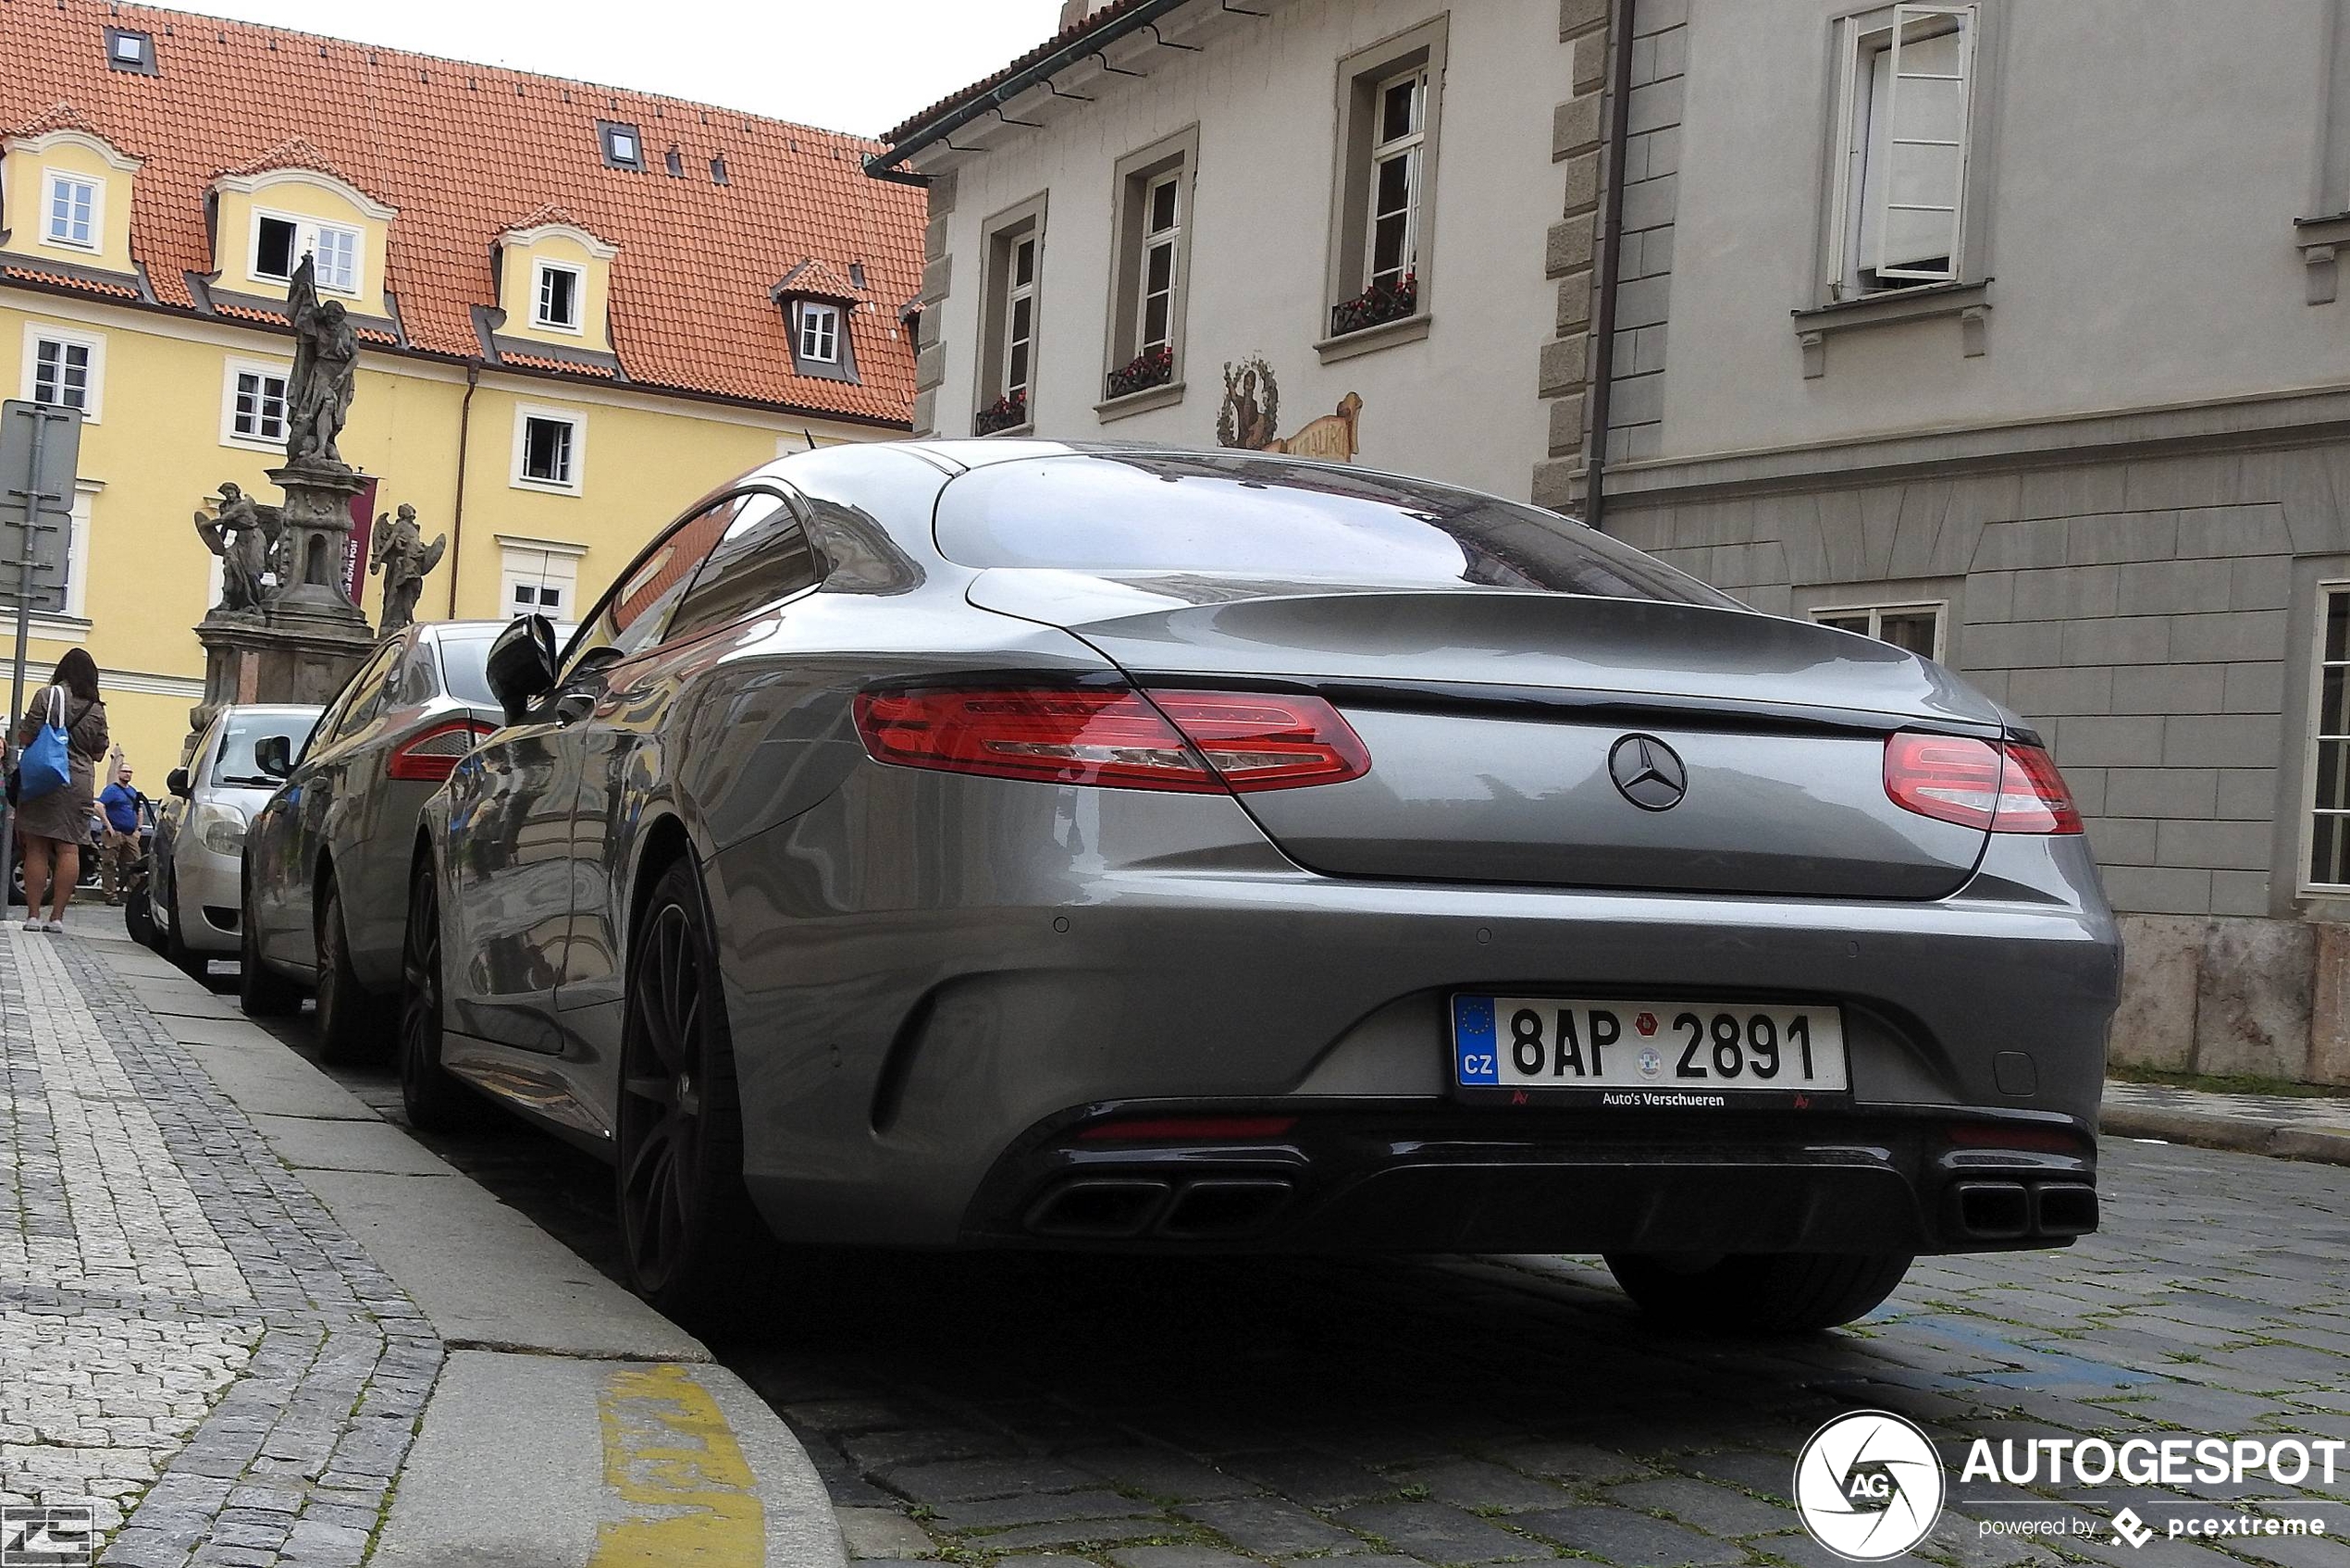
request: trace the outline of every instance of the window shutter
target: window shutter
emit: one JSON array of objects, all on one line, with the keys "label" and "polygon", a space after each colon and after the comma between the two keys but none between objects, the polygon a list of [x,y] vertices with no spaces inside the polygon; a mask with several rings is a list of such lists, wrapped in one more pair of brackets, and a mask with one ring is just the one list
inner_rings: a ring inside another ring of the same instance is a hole
[{"label": "window shutter", "polygon": [[1951,281],[1959,276],[1974,34],[1973,7],[1923,5],[1896,5],[1891,42],[1873,61],[1870,127],[1861,254],[1881,278],[1912,281]]}]

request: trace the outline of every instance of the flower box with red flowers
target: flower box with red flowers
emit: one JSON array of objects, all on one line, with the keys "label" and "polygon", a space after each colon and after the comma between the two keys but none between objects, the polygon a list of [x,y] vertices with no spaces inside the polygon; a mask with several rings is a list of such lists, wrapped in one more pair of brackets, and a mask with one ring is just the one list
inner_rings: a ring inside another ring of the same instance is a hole
[{"label": "flower box with red flowers", "polygon": [[1029,423],[1027,393],[1023,390],[1009,394],[981,409],[974,414],[974,429],[979,436],[985,436],[1018,427]]},{"label": "flower box with red flowers", "polygon": [[1395,283],[1374,283],[1361,294],[1334,305],[1331,315],[1331,337],[1340,337],[1414,315],[1418,308],[1416,275],[1407,275]]},{"label": "flower box with red flowers", "polygon": [[1169,384],[1173,377],[1174,359],[1171,345],[1161,345],[1144,352],[1107,377],[1107,399],[1114,400]]}]

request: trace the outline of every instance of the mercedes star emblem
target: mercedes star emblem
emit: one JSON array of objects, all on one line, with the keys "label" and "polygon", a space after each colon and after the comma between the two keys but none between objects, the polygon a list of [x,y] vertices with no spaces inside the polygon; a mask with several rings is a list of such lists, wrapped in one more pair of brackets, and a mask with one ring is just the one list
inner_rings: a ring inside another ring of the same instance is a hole
[{"label": "mercedes star emblem", "polygon": [[1687,786],[1686,770],[1681,759],[1666,743],[1651,735],[1633,734],[1619,738],[1610,754],[1609,772],[1617,789],[1630,803],[1646,811],[1669,810],[1683,799]]}]

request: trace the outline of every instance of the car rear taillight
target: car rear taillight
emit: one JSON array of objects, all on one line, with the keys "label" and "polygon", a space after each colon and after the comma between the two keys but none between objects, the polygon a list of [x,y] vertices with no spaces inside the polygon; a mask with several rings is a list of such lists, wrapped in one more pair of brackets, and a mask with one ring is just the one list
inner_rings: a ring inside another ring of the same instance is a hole
[{"label": "car rear taillight", "polygon": [[1886,793],[1898,806],[1930,818],[1994,832],[2033,834],[2070,834],[2083,832],[2082,821],[2051,757],[2039,746],[2012,741],[1998,744],[1970,737],[1904,732],[1894,734],[1886,742],[1884,772]]},{"label": "car rear taillight", "polygon": [[393,749],[387,761],[387,776],[394,780],[416,782],[444,782],[451,775],[458,761],[494,731],[490,725],[469,720],[458,720],[424,731]]},{"label": "car rear taillight", "polygon": [[1267,790],[1346,781],[1368,772],[1368,756],[1359,738],[1331,705],[1316,697],[1181,690],[1139,693],[1124,688],[921,689],[860,694],[855,705],[855,721],[870,756],[882,762],[925,769],[1058,783],[1188,792]]}]

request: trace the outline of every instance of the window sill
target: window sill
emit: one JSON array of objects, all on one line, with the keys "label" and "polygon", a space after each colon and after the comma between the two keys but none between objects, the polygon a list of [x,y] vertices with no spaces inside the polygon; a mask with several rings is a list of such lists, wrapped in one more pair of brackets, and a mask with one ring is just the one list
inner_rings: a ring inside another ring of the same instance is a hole
[{"label": "window sill", "polygon": [[576,497],[582,494],[582,487],[576,484],[568,484],[518,477],[510,481],[510,488],[536,493]]},{"label": "window sill", "polygon": [[1105,424],[1181,402],[1184,397],[1186,382],[1177,379],[1160,385],[1097,402],[1094,407],[1100,423]]},{"label": "window sill", "polygon": [[1022,438],[1033,436],[1035,427],[1032,421],[1019,425],[1008,426],[981,435],[974,432],[973,438],[983,439],[998,438]]},{"label": "window sill", "polygon": [[[29,619],[29,635],[32,639],[77,646],[85,644],[94,623],[86,618],[35,611]],[[13,606],[0,610],[0,626],[12,628],[17,618]]]},{"label": "window sill", "polygon": [[2324,218],[2295,220],[2295,241],[2305,265],[2305,302],[2313,305],[2333,302],[2338,296],[2338,253],[2350,247],[2350,213]]},{"label": "window sill", "polygon": [[1421,340],[1429,336],[1432,327],[1432,315],[1425,312],[1315,342],[1314,347],[1322,364],[1330,364],[1400,344]]},{"label": "window sill", "polygon": [[1973,282],[1928,285],[1915,289],[1883,290],[1855,299],[1790,313],[1802,352],[1804,378],[1816,378],[1824,374],[1826,338],[1842,332],[1951,317],[1960,320],[1962,353],[1971,358],[1984,353],[1984,318],[1989,308],[1987,292],[1991,278]]},{"label": "window sill", "polygon": [[222,437],[220,445],[227,449],[282,454],[285,447],[285,438],[281,436],[274,439],[261,437],[249,437],[232,434]]}]

